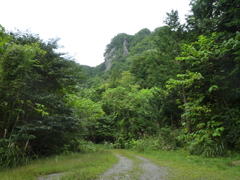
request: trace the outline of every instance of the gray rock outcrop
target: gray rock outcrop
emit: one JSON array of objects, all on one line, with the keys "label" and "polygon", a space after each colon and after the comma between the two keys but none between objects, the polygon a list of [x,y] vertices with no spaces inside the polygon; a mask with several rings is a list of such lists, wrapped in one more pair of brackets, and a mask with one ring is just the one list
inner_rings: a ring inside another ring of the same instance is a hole
[{"label": "gray rock outcrop", "polygon": [[127,44],[128,43],[125,39],[123,43],[123,47],[124,53],[123,51],[123,56],[127,55],[129,53],[127,47],[126,43]]},{"label": "gray rock outcrop", "polygon": [[115,52],[116,48],[115,47],[111,49],[109,53],[106,53],[104,57],[105,61],[105,67],[106,67],[105,71],[109,70],[111,66],[112,61],[116,56]]}]

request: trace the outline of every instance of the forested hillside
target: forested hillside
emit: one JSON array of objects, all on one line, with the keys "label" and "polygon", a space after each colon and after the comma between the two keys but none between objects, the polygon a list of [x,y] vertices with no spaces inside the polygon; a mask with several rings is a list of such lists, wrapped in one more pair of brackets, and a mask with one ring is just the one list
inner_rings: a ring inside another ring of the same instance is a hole
[{"label": "forested hillside", "polygon": [[[239,41],[240,35],[238,31],[239,25],[240,1],[219,1],[199,0],[191,2],[192,13],[187,16],[185,25],[179,22],[178,11],[171,10],[164,21],[165,26],[159,27],[152,32],[147,29],[143,29],[134,35],[128,35],[123,33],[116,35],[106,47],[104,63],[92,69],[92,76],[87,81],[85,96],[96,102],[101,102],[105,116],[98,120],[99,125],[95,127],[96,141],[100,142],[104,140],[113,141],[117,147],[127,148],[133,146],[150,146],[154,149],[175,149],[179,147],[189,147],[190,153],[208,156],[224,156],[229,155],[231,149],[239,151],[240,147],[239,119],[240,115],[239,106],[240,99],[239,93],[240,81],[239,60],[240,46]],[[147,138],[147,141],[142,140]]]},{"label": "forested hillside", "polygon": [[188,148],[191,154],[202,155],[207,157],[224,156],[230,155],[231,150],[240,152],[240,35],[238,31],[240,24],[240,0],[222,0],[218,1],[202,0],[191,0],[191,14],[186,17],[186,24],[180,24],[177,10],[170,11],[164,21],[165,26],[158,27],[152,32],[147,29],[142,29],[134,35],[122,33],[115,36],[107,46],[104,54],[105,62],[95,67],[81,66],[57,51],[58,46],[57,39],[52,39],[47,42],[42,41],[37,35],[19,32],[15,33],[7,31],[0,25],[0,166],[5,167],[10,167],[27,162],[32,158],[73,151],[78,152],[84,151],[82,147],[89,141],[96,143],[113,143],[115,148],[129,148],[133,147],[142,150],[149,148],[156,150],[173,150],[183,147]]}]

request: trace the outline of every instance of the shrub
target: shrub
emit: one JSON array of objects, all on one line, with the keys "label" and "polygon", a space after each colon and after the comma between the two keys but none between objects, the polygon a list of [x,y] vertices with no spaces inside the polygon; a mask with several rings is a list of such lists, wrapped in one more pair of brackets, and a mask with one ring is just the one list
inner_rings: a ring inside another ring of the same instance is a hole
[{"label": "shrub", "polygon": [[133,148],[136,149],[141,152],[143,151],[154,150],[175,150],[183,145],[182,144],[177,138],[181,131],[177,130],[175,130],[173,131],[168,128],[162,128],[161,130],[160,128],[159,134],[154,136],[149,136],[145,137],[142,139],[135,141]]},{"label": "shrub", "polygon": [[210,139],[205,139],[205,140],[197,142],[192,142],[190,146],[189,145],[189,150],[190,154],[195,155],[201,155],[205,157],[213,157],[224,156],[228,156],[230,155],[230,151],[228,151],[226,141],[223,139],[216,140]]},{"label": "shrub", "polygon": [[27,153],[23,151],[17,146],[12,145],[14,146],[3,148],[5,147],[1,147],[0,150],[0,167],[3,168],[9,168],[15,167],[19,165],[25,165],[29,163],[32,159]]}]

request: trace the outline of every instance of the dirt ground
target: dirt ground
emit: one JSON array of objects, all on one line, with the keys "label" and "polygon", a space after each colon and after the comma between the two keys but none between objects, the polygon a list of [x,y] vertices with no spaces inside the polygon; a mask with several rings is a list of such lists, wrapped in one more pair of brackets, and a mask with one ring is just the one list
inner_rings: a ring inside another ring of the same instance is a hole
[{"label": "dirt ground", "polygon": [[133,156],[139,160],[138,163],[134,162],[128,158],[120,155],[114,154],[119,158],[119,162],[109,169],[97,179],[100,180],[149,180],[167,180],[167,174],[168,176],[167,168],[165,167],[160,167],[154,164],[148,159],[139,156],[133,155]]},{"label": "dirt ground", "polygon": [[[160,167],[154,164],[148,159],[144,158],[140,156],[133,155],[137,160],[138,161],[134,161],[128,158],[121,155],[115,154],[119,159],[119,162],[109,169],[103,174],[98,177],[97,180],[167,180],[168,178],[167,179],[168,172],[166,167]],[[64,173],[55,173],[57,174],[53,174],[42,177],[37,178],[37,180],[59,180]]]}]

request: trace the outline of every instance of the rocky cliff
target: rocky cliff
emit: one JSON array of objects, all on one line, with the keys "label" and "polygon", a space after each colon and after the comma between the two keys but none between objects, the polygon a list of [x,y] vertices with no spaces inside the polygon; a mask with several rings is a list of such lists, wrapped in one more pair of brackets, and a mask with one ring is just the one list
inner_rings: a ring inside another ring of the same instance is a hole
[{"label": "rocky cliff", "polygon": [[112,63],[114,59],[115,58],[116,58],[119,53],[119,52],[123,52],[122,55],[122,56],[126,56],[129,52],[127,47],[127,43],[129,43],[124,39],[122,44],[120,46],[118,45],[117,47],[117,45],[113,47],[104,54],[105,64],[105,71],[108,71],[111,67]]},{"label": "rocky cliff", "polygon": [[85,66],[83,68],[85,73],[89,78],[93,78],[96,76],[100,77],[106,74],[105,78],[112,73],[112,69],[113,71],[117,70],[119,72],[125,71],[130,69],[132,61],[138,56],[141,56],[141,54],[150,49],[152,49],[152,44],[151,42],[155,35],[149,30],[145,28],[133,35],[129,35],[125,33],[120,33],[114,37],[113,37],[111,41],[107,46],[106,44],[106,49],[104,53],[104,62],[99,65],[95,67],[91,67]]},{"label": "rocky cliff", "polygon": [[123,56],[127,55],[129,53],[127,47],[127,42],[128,41],[124,40],[123,45],[123,49],[124,53],[123,51]]},{"label": "rocky cliff", "polygon": [[104,61],[105,68],[105,72],[109,70],[111,67],[115,67],[120,70],[126,61],[127,57],[132,56],[130,55],[140,53],[150,48],[149,47],[150,37],[151,31],[145,28],[141,30],[134,35],[129,35],[125,33],[120,33],[113,38],[110,43],[106,46],[106,50],[104,54],[105,63]]},{"label": "rocky cliff", "polygon": [[105,71],[108,71],[110,69],[112,62],[112,61],[116,56],[116,51],[115,53],[116,49],[115,47],[111,49],[110,52],[107,52],[104,57],[105,61],[105,68],[106,66]]}]

